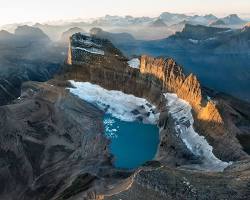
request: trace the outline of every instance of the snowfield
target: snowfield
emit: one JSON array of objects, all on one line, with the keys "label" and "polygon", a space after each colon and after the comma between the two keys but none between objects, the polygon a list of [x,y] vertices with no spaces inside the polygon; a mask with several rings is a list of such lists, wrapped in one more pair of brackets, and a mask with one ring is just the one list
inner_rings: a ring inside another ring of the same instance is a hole
[{"label": "snowfield", "polygon": [[73,50],[80,50],[88,52],[93,54],[104,55],[104,51],[93,47],[89,48],[76,47],[72,47]]},{"label": "snowfield", "polygon": [[175,128],[177,136],[180,137],[188,149],[195,155],[201,158],[203,164],[197,166],[193,165],[191,166],[199,169],[211,171],[222,171],[231,164],[231,162],[227,163],[222,161],[215,156],[212,151],[213,147],[208,143],[204,137],[199,135],[194,129],[193,126],[194,120],[191,111],[192,108],[189,103],[181,99],[175,94],[165,93],[164,95],[167,101],[167,108],[169,109],[169,113],[175,121]]},{"label": "snowfield", "polygon": [[135,58],[131,59],[129,62],[128,60],[128,65],[132,68],[134,68],[139,69],[140,67],[140,60],[138,58]]},{"label": "snowfield", "polygon": [[70,92],[76,95],[80,98],[86,101],[95,105],[100,109],[107,113],[112,115],[112,116],[124,121],[132,121],[141,120],[145,123],[152,124],[157,124],[159,117],[159,113],[156,113],[156,107],[148,102],[146,99],[136,97],[133,95],[126,94],[120,91],[112,90],[107,90],[98,85],[92,84],[88,82],[76,82],[71,80],[70,83],[76,88],[68,88]]}]

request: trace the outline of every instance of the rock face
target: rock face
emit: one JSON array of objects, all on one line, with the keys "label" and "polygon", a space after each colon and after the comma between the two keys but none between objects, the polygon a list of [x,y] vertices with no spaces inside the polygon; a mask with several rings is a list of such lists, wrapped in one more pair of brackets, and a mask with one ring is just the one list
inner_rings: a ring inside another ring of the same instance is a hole
[{"label": "rock face", "polygon": [[[121,199],[126,200],[136,200],[140,199],[147,200],[154,200],[165,199],[172,200],[181,199],[185,200],[202,199],[212,199],[216,200],[225,199],[241,199],[246,200],[250,197],[249,180],[243,179],[238,179],[239,174],[243,173],[245,176],[249,176],[249,163],[241,163],[242,168],[235,171],[232,169],[220,174],[208,174],[200,172],[196,172],[174,169],[166,167],[157,167],[155,166],[150,168],[139,170],[134,177],[131,186],[126,190],[111,196],[106,196],[104,200],[117,200]],[[248,168],[248,172],[244,171]]]}]

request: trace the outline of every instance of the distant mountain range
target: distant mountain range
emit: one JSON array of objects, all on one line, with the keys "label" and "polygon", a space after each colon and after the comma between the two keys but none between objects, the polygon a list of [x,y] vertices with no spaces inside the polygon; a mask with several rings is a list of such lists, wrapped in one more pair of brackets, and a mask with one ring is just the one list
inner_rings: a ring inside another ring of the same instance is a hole
[{"label": "distant mountain range", "polygon": [[210,14],[202,16],[200,15],[192,15],[194,16],[183,14],[178,14],[166,12],[162,13],[160,16],[152,18],[150,17],[137,17],[127,16],[123,17],[119,16],[114,16],[106,15],[105,17],[99,18],[93,21],[91,25],[98,26],[124,26],[145,25],[150,25],[153,23],[159,24],[160,23],[161,25],[165,24],[169,26],[170,25],[181,23],[181,22],[186,21],[193,24],[208,25],[212,23],[214,23],[218,20],[222,20],[226,25],[242,25],[246,23],[246,21],[242,19],[237,15],[235,14],[231,14],[223,18],[219,18],[214,15]]},{"label": "distant mountain range", "polygon": [[50,42],[50,40],[48,36],[41,30],[38,28],[25,25],[23,26],[19,26],[15,29],[14,33],[11,33],[4,30],[0,31],[0,44],[5,44],[17,46],[22,44],[25,45],[28,43],[30,44],[34,42],[37,43],[46,43]]},{"label": "distant mountain range", "polygon": [[[200,25],[231,28],[235,29],[242,28],[248,21],[240,18],[237,14],[231,14],[225,17],[219,18],[213,14],[203,15],[190,15],[165,12],[156,17],[151,17],[115,16],[108,15],[101,17],[89,20],[80,19],[69,21],[63,21],[43,23],[44,24],[39,23],[33,24],[34,27],[39,28],[48,35],[51,39],[56,41],[61,39],[61,34],[69,29],[76,27],[80,28],[87,31],[95,27],[99,27],[112,32],[127,32],[133,35],[135,38],[145,40],[152,40],[161,39],[173,34],[177,31],[181,31],[186,24]],[[25,25],[23,24],[9,24],[1,27],[0,29],[2,29],[13,32],[18,26]],[[27,25],[31,25],[30,21]]]}]

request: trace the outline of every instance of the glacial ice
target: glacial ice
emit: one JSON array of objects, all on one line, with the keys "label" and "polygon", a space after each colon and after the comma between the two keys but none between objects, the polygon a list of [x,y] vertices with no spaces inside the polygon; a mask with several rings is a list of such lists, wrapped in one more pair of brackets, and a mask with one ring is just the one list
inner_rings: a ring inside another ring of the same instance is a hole
[{"label": "glacial ice", "polygon": [[167,101],[167,106],[169,113],[175,121],[175,129],[178,137],[180,137],[188,149],[195,155],[201,158],[203,164],[199,165],[192,165],[192,167],[204,170],[213,171],[222,171],[231,164],[231,162],[227,163],[222,161],[215,156],[212,151],[213,147],[208,143],[204,137],[199,135],[194,129],[193,126],[194,120],[191,111],[192,108],[189,103],[181,99],[175,94],[169,93],[165,93],[164,95]]},{"label": "glacial ice", "polygon": [[140,60],[138,58],[135,58],[131,59],[129,62],[128,60],[128,65],[132,68],[134,68],[139,69],[140,65]]},{"label": "glacial ice", "polygon": [[98,85],[92,84],[88,82],[76,82],[72,80],[70,82],[75,88],[69,88],[70,92],[82,99],[97,106],[100,109],[104,111],[108,114],[111,114],[112,116],[124,121],[131,121],[142,120],[143,123],[156,124],[159,118],[159,113],[156,113],[156,107],[148,102],[146,99],[135,97],[134,95],[126,94],[120,91],[112,90],[107,90]]}]

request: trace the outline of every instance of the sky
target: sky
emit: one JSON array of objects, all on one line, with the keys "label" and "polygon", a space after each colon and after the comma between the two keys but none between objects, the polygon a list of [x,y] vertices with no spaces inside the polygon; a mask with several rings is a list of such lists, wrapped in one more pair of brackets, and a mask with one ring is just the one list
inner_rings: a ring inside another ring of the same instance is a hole
[{"label": "sky", "polygon": [[222,16],[232,13],[236,13],[243,17],[250,17],[250,0],[0,0],[0,24],[5,24],[19,22],[41,22],[58,20],[63,19],[63,20],[79,18],[91,18],[104,16],[105,14],[125,16],[123,15],[142,16],[156,16],[165,11],[179,13],[185,13],[206,14],[211,13]]}]

